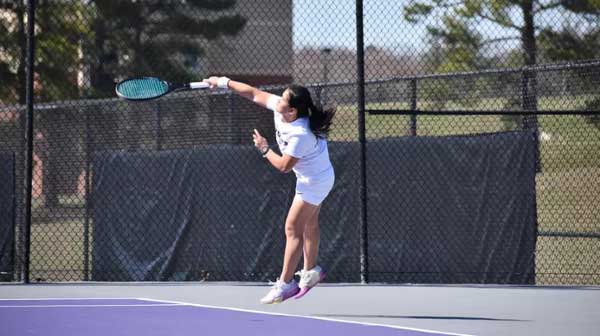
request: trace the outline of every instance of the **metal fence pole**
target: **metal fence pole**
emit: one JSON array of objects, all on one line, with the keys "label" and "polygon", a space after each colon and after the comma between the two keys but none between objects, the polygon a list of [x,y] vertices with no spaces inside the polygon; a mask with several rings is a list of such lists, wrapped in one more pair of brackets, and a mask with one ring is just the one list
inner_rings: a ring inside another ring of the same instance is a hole
[{"label": "metal fence pole", "polygon": [[315,100],[319,102],[320,106],[325,107],[322,94],[322,86],[318,85],[314,90],[315,90]]},{"label": "metal fence pole", "polygon": [[89,281],[89,224],[90,210],[93,207],[91,193],[91,157],[94,152],[93,147],[92,130],[89,119],[89,109],[85,109],[85,121],[86,131],[85,136],[86,142],[85,165],[84,188],[85,197],[83,239],[83,265],[84,281]]},{"label": "metal fence pole", "polygon": [[[522,110],[529,112],[537,112],[538,108],[537,99],[537,70],[527,66],[523,68],[521,75],[521,83],[522,105]],[[533,130],[534,141],[536,146],[536,170],[539,174],[541,171],[541,163],[539,143],[538,138],[539,132],[537,114],[523,116],[522,127],[524,130],[531,129]]]},{"label": "metal fence pole", "polygon": [[[17,156],[13,151],[12,156],[12,177],[13,181],[12,200],[12,220],[13,234],[16,234],[17,230],[17,201],[18,203],[17,188],[18,183],[17,180]],[[13,239],[13,243],[12,250],[13,256],[12,260],[13,266],[11,277],[11,281],[16,281],[17,275],[17,257],[18,253],[17,250],[18,246],[17,239]],[[15,235],[14,237],[19,237]]]},{"label": "metal fence pole", "polygon": [[25,180],[26,188],[25,210],[24,245],[24,255],[22,277],[24,283],[30,283],[30,259],[31,227],[31,219],[33,171],[33,128],[34,118],[33,114],[34,94],[33,88],[34,74],[34,54],[35,42],[34,37],[35,15],[35,0],[28,0],[27,32],[28,39],[27,54],[26,91],[26,104],[27,108],[26,127],[26,137],[27,141],[26,158],[26,176]]},{"label": "metal fence pole", "polygon": [[[410,98],[410,108],[411,110],[416,112],[417,108],[417,80],[413,78],[410,82],[411,95]],[[413,113],[410,117],[410,135],[412,136],[416,136],[417,134],[417,115]]]},{"label": "metal fence pole", "polygon": [[366,167],[365,104],[365,89],[364,54],[363,17],[363,4],[362,0],[357,0],[356,5],[357,67],[357,93],[358,115],[358,125],[360,148],[360,157],[359,161],[360,177],[359,195],[360,199],[360,204],[359,211],[360,215],[359,222],[361,226],[361,249],[360,253],[361,275],[361,283],[369,283],[368,250],[367,200]]}]

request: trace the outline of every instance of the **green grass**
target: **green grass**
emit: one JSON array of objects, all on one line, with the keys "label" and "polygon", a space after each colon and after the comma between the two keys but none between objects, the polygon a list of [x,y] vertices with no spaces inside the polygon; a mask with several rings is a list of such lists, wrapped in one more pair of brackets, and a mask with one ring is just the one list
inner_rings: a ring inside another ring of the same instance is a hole
[{"label": "green grass", "polygon": [[536,283],[539,285],[600,285],[600,254],[600,239],[561,238],[549,237],[538,237],[536,249]]},{"label": "green grass", "polygon": [[[73,208],[83,208],[85,205],[85,201],[84,197],[77,195],[72,195],[64,194],[58,196],[58,205],[62,207]],[[44,205],[41,198],[32,198],[32,209],[36,210],[37,209],[43,209]]]},{"label": "green grass", "polygon": [[[600,167],[600,128],[588,122],[586,117],[575,115],[565,116],[538,116],[539,130],[546,139],[540,142],[540,148],[544,169],[551,171],[557,170],[562,171],[583,167]],[[417,121],[417,134],[423,136],[438,136],[489,133],[515,129],[520,123],[511,124],[504,121],[502,116],[418,116]],[[406,136],[410,134],[410,116],[378,115],[367,115],[365,117],[367,140],[389,137]],[[331,141],[357,141],[358,137],[357,114],[356,106],[350,105],[340,105],[338,110],[330,136]],[[571,101],[563,98],[540,98],[539,105],[541,109],[550,109],[557,106],[564,109],[582,107],[584,101],[590,97],[574,97]],[[406,103],[367,104],[366,109],[405,109],[409,107]],[[476,109],[483,109],[504,104],[500,99],[483,99],[478,106],[469,106],[463,108]],[[457,104],[446,108],[461,109]]]},{"label": "green grass", "polygon": [[[496,126],[495,131],[503,130],[498,116],[489,117],[483,116],[466,117],[458,120],[468,120],[467,123],[456,124],[445,121],[449,118],[457,118],[457,116],[443,117],[434,117],[426,121],[436,123],[433,119],[437,119],[438,126],[432,127],[441,133],[432,135],[475,133],[472,128],[474,124],[489,124],[487,128],[492,129]],[[457,110],[502,110],[508,101],[502,98],[487,98],[473,101],[466,105],[455,102],[448,102],[442,108],[434,102],[419,102],[418,109],[423,110],[435,111],[436,109]],[[357,107],[354,103],[349,105],[338,105],[334,131],[331,135],[332,140],[346,141],[350,133],[357,132]],[[594,96],[584,95],[586,96],[574,96],[569,99],[562,97],[541,97],[538,101],[538,109],[546,111],[584,109],[586,101],[591,100]],[[394,136],[403,135],[401,131],[380,126],[397,124],[395,125],[407,124],[409,116],[388,116],[384,115],[376,116],[366,115],[366,126],[367,132],[383,128],[382,136]],[[409,109],[410,105],[404,101],[394,103],[366,103],[366,109]],[[578,116],[574,117],[584,119]],[[556,118],[552,116],[548,118]]]},{"label": "green grass", "polygon": [[[581,233],[600,233],[600,208],[596,205],[600,204],[600,167],[585,167],[560,171],[548,171],[537,175],[536,179],[538,216],[539,231]],[[549,285],[559,284],[600,285],[600,238],[573,238],[539,237],[536,248],[536,263],[537,283]]]},{"label": "green grass", "polygon": [[600,202],[600,167],[575,169],[565,172],[545,172],[536,176],[537,199],[539,229],[547,231],[565,231],[583,233],[600,233],[600,210],[597,206]]},{"label": "green grass", "polygon": [[82,281],[84,278],[84,249],[83,245],[84,237],[83,221],[76,219],[54,219],[53,221],[47,222],[36,222],[32,223],[31,235],[30,278],[34,281],[38,280],[43,281]]},{"label": "green grass", "polygon": [[540,147],[544,168],[550,171],[568,171],[574,169],[589,167],[600,167],[600,129],[587,121],[584,117],[571,115],[569,116],[540,116],[539,121],[541,126],[541,130],[550,137],[547,141],[541,141]]}]

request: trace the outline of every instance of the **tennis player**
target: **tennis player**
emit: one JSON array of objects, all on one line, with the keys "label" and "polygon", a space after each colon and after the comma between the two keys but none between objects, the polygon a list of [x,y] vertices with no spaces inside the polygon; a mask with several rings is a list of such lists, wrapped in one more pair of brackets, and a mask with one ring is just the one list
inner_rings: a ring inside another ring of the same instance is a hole
[{"label": "tennis player", "polygon": [[[272,150],[265,138],[255,128],[253,136],[253,140],[261,155],[274,167],[283,173],[294,172],[296,176],[296,193],[286,219],[285,226],[286,243],[282,270],[280,276],[266,296],[261,299],[261,304],[279,303],[291,297],[300,298],[323,279],[325,273],[317,263],[320,235],[318,219],[321,205],[333,187],[335,176],[329,156],[326,138],[336,109],[324,110],[314,105],[309,91],[304,87],[294,85],[290,86],[279,96],[266,92],[244,83],[231,80],[226,77],[211,77],[204,80],[213,88],[226,88],[274,112],[274,118],[277,143],[282,156]],[[303,270],[294,273],[303,255],[304,261]],[[298,283],[294,278],[295,274],[300,276]]]}]

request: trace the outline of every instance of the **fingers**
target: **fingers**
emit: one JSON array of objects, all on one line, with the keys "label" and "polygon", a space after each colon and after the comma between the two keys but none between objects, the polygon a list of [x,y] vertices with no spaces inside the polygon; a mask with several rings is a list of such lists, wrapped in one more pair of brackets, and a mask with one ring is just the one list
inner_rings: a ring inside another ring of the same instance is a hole
[{"label": "fingers", "polygon": [[205,82],[209,84],[210,89],[214,89],[218,87],[218,78],[220,77],[215,76],[211,76],[211,77],[203,79],[203,82]]},{"label": "fingers", "polygon": [[203,79],[203,83],[204,82],[209,84],[209,88],[212,89],[214,89],[216,86],[209,80],[211,79]]},{"label": "fingers", "polygon": [[255,129],[253,129],[254,132],[252,136],[253,136],[253,141],[255,146],[257,147],[261,147],[265,145],[266,145],[266,139]]}]

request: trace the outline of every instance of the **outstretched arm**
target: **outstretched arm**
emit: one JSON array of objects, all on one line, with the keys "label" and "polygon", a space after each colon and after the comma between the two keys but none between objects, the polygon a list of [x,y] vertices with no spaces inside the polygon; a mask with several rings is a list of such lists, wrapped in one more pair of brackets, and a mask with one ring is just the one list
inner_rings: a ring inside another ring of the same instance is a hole
[{"label": "outstretched arm", "polygon": [[207,79],[202,80],[208,83],[211,89],[218,88],[227,88],[233,91],[237,94],[247,99],[251,100],[257,104],[266,107],[269,97],[273,96],[271,93],[263,91],[257,88],[247,84],[229,79],[225,77],[212,76]]}]

